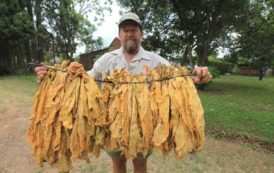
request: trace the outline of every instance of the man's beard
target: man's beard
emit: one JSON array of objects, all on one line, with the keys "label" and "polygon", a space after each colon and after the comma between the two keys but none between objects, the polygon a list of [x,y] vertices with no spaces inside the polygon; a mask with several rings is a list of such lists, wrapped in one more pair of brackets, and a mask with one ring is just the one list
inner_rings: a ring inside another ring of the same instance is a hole
[{"label": "man's beard", "polygon": [[128,54],[133,54],[137,52],[139,48],[139,43],[138,45],[137,41],[133,40],[128,40],[123,46],[125,52],[130,53]]}]

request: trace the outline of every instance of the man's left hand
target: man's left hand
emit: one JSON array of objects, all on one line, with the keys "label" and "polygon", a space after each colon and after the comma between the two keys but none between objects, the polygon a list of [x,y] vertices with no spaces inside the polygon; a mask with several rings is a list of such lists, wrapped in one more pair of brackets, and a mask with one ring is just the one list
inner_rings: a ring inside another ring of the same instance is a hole
[{"label": "man's left hand", "polygon": [[194,71],[195,76],[194,74],[193,79],[194,83],[199,84],[203,84],[207,83],[212,79],[212,75],[211,74],[208,70],[208,67],[196,67]]}]

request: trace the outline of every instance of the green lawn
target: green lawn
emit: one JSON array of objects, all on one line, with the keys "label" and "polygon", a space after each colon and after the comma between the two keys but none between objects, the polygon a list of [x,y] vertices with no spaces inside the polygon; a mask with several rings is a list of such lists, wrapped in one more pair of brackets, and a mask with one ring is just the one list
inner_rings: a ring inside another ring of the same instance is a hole
[{"label": "green lawn", "polygon": [[233,136],[239,135],[246,136],[250,138],[268,143],[274,143],[274,77],[266,77],[260,82],[257,77],[230,75],[214,79],[212,83],[207,87],[205,91],[200,92],[200,94],[205,111],[206,126],[207,132],[219,132],[226,133]]},{"label": "green lawn", "polygon": [[34,97],[34,94],[38,86],[36,83],[36,75],[17,75],[15,76],[0,76],[0,92],[4,92],[6,93],[10,92],[17,93],[23,93],[29,95],[33,95]]}]

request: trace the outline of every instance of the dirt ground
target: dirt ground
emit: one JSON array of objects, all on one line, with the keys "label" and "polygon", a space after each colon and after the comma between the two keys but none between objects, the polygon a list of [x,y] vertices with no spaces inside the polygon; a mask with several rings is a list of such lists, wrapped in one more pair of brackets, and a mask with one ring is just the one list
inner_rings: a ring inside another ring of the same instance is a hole
[{"label": "dirt ground", "polygon": [[[27,142],[26,137],[29,124],[29,117],[31,113],[31,102],[35,86],[30,83],[23,82],[19,80],[11,78],[5,79],[0,79],[0,159],[0,173],[58,173],[57,169],[46,165],[42,168],[39,168],[35,163],[32,156],[31,146]],[[223,140],[217,140],[208,136],[206,142],[204,149],[200,152],[188,156],[181,160],[176,160],[172,153],[165,160],[162,155],[158,153],[154,153],[149,159],[148,164],[149,173],[167,173],[171,172],[180,173],[186,172],[187,173],[257,173],[274,173],[274,154],[270,152],[255,148],[246,144],[241,144]],[[79,161],[74,162],[74,169],[70,172],[77,173],[86,173],[90,172],[101,173],[111,173],[111,161],[103,151],[99,158],[90,157],[91,159],[90,163]],[[128,160],[127,169],[129,173],[133,172],[132,165]]]}]

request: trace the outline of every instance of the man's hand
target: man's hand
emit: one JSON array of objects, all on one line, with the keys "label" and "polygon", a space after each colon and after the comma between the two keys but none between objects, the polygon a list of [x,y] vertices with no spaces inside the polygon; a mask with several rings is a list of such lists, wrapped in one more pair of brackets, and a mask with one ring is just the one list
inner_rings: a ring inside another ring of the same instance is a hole
[{"label": "man's hand", "polygon": [[194,74],[193,79],[194,83],[198,84],[202,84],[207,83],[212,79],[212,75],[211,74],[208,70],[208,67],[196,67],[194,71],[195,72],[195,76]]},{"label": "man's hand", "polygon": [[37,76],[37,83],[40,84],[44,78],[46,76],[47,72],[48,69],[44,66],[43,65],[41,66],[35,67],[34,71],[36,72]]}]

